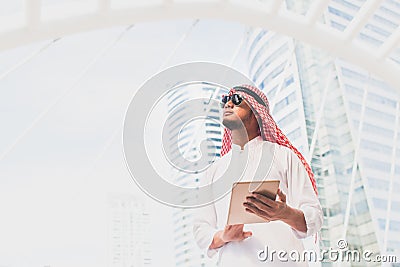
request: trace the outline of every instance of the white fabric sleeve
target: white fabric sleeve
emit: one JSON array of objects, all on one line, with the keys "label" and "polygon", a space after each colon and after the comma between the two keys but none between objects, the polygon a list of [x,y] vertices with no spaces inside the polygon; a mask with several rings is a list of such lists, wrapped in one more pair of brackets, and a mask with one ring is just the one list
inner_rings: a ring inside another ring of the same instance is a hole
[{"label": "white fabric sleeve", "polygon": [[[217,217],[214,202],[208,205],[200,208],[196,208],[194,212],[193,230],[194,238],[196,242],[200,249],[204,250],[209,258],[212,258],[218,251],[218,249],[210,249],[209,247],[213,240],[214,235],[217,231]],[[212,177],[210,175],[210,167],[204,174],[201,178],[200,186],[207,184],[207,182],[212,180]]]},{"label": "white fabric sleeve", "polygon": [[288,190],[287,201],[288,205],[292,207],[300,210],[303,212],[307,227],[307,231],[304,232],[291,228],[295,236],[300,239],[310,236],[318,232],[322,225],[323,219],[323,215],[321,206],[317,196],[313,189],[312,184],[303,164],[297,156],[292,151],[288,149],[287,162],[288,162],[287,171]]}]

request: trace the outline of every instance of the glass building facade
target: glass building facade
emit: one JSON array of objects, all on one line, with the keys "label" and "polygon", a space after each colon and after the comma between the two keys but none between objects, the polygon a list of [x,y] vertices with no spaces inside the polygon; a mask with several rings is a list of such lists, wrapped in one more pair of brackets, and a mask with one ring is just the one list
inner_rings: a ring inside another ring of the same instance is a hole
[{"label": "glass building facade", "polygon": [[[209,164],[213,162],[216,158],[220,156],[222,129],[220,123],[221,109],[211,104],[210,99],[219,99],[220,94],[225,93],[224,89],[218,88],[200,83],[196,85],[178,87],[167,94],[168,104],[168,114],[171,114],[170,121],[167,125],[168,134],[170,138],[168,144],[172,152],[170,156],[172,162],[179,164],[180,160],[188,160],[192,162],[196,169],[201,167],[196,162],[201,158]],[[193,238],[193,218],[195,209],[176,208],[173,212],[174,251],[175,262],[176,266],[214,266],[215,262],[207,258],[199,249]],[[187,173],[171,168],[172,182],[181,187],[190,187],[195,188],[200,186],[201,173]],[[189,101],[201,101],[201,106],[205,108],[203,112],[206,116],[189,124],[185,115],[190,114],[195,104]],[[205,136],[208,142],[206,149],[206,153],[200,153],[199,148]],[[177,196],[184,203],[189,198],[196,198],[196,195],[181,195]],[[179,131],[179,138],[174,138],[177,134]],[[183,169],[191,169],[187,165]]]},{"label": "glass building facade", "polygon": [[[309,161],[316,176],[320,200],[324,210],[324,223],[321,233],[320,249],[337,248],[338,239],[346,239],[349,249],[368,250],[380,255],[400,255],[400,211],[398,190],[400,185],[399,115],[399,91],[361,69],[293,39],[266,30],[254,29],[248,34],[247,45],[249,73],[255,84],[263,90],[269,98],[272,114],[278,124]],[[368,41],[369,45],[374,46],[382,43],[399,23],[400,5],[399,1],[384,1],[381,7],[370,19],[356,38]],[[351,1],[335,0],[330,3],[322,20],[341,31],[345,30],[355,15],[360,9],[364,1]],[[344,264],[325,261],[322,265],[377,266],[381,263],[352,262]],[[307,5],[307,1],[286,1],[289,8],[300,11]]]},{"label": "glass building facade", "polygon": [[152,256],[150,232],[150,216],[146,202],[138,199],[135,196],[127,194],[114,194],[108,198],[109,214],[109,226],[108,233],[109,243],[109,261],[108,266],[117,267],[144,267],[152,265]]}]

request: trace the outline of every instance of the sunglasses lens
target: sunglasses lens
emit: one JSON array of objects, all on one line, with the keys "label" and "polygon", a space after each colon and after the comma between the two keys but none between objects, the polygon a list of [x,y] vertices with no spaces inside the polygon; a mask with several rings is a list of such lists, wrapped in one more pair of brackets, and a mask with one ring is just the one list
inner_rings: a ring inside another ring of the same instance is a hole
[{"label": "sunglasses lens", "polygon": [[237,94],[234,94],[232,97],[232,101],[234,105],[240,105],[242,101],[243,100],[241,96]]},{"label": "sunglasses lens", "polygon": [[229,100],[230,99],[227,99],[231,97],[223,95],[221,99],[221,100],[220,104],[222,109],[224,106]]},{"label": "sunglasses lens", "polygon": [[226,105],[225,104],[231,100],[234,105],[236,105],[236,106],[241,104],[243,100],[243,97],[241,95],[237,94],[233,94],[232,96],[227,96],[223,95],[220,104],[222,108]]}]

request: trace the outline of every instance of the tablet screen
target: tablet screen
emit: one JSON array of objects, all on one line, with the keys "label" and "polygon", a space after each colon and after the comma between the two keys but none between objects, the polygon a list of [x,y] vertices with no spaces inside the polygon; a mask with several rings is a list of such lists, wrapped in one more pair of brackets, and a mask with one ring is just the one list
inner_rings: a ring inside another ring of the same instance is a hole
[{"label": "tablet screen", "polygon": [[266,181],[240,182],[234,183],[232,189],[231,197],[228,216],[227,225],[240,224],[244,224],[265,222],[265,220],[252,213],[246,212],[243,203],[246,202],[246,197],[250,195],[253,191],[254,192],[260,193],[275,201],[279,185],[279,180],[268,180]]}]

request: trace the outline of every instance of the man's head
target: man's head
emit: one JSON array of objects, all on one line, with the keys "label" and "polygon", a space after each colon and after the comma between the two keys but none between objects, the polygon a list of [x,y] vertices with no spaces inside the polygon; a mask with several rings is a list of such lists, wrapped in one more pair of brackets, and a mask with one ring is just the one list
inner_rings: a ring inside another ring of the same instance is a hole
[{"label": "man's head", "polygon": [[238,130],[244,126],[248,134],[259,131],[258,123],[253,111],[250,105],[242,95],[236,93],[229,96],[224,96],[222,101],[223,107],[223,119],[222,124],[231,130]]}]

